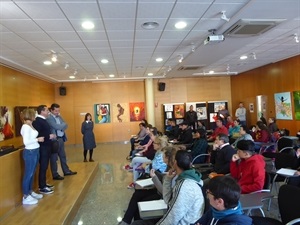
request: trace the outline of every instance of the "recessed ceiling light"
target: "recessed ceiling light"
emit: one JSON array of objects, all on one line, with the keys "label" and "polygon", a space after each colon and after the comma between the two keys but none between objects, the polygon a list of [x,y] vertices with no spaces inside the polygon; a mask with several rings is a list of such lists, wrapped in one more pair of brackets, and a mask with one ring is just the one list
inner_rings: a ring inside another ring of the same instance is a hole
[{"label": "recessed ceiling light", "polygon": [[88,29],[89,30],[94,28],[95,26],[93,22],[89,21],[86,21],[82,23],[82,27],[85,29]]},{"label": "recessed ceiling light", "polygon": [[110,75],[108,76],[112,78],[116,76],[114,74],[110,74]]},{"label": "recessed ceiling light", "polygon": [[239,58],[242,60],[244,60],[248,58],[246,55],[243,55]]},{"label": "recessed ceiling light", "polygon": [[182,29],[186,27],[187,25],[187,23],[182,21],[178,22],[175,24],[175,26],[177,29]]},{"label": "recessed ceiling light", "polygon": [[141,25],[142,27],[143,28],[148,30],[157,28],[159,25],[157,22],[146,22]]},{"label": "recessed ceiling light", "polygon": [[46,65],[51,65],[52,63],[52,62],[48,60],[43,62],[45,66]]},{"label": "recessed ceiling light", "polygon": [[162,62],[164,60],[161,58],[156,58],[156,62]]},{"label": "recessed ceiling light", "polygon": [[105,64],[109,62],[107,59],[103,59],[102,58],[101,63]]},{"label": "recessed ceiling light", "polygon": [[209,70],[209,74],[213,74],[215,72],[211,70],[210,72]]},{"label": "recessed ceiling light", "polygon": [[153,76],[153,73],[148,73],[148,76]]},{"label": "recessed ceiling light", "polygon": [[74,75],[70,75],[69,78],[71,79],[75,79],[75,76]]}]

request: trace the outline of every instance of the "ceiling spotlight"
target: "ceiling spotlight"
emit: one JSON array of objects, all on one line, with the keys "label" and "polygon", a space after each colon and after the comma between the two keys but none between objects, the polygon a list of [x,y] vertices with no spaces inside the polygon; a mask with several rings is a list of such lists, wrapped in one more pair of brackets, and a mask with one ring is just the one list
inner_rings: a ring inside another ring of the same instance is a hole
[{"label": "ceiling spotlight", "polygon": [[70,75],[69,78],[71,79],[75,79],[75,76],[74,75]]},{"label": "ceiling spotlight", "polygon": [[187,25],[187,23],[182,21],[181,21],[177,23],[176,22],[175,27],[178,29],[182,29],[186,27]]},{"label": "ceiling spotlight", "polygon": [[47,60],[47,61],[42,62],[45,64],[43,65],[51,65],[52,63],[52,62]]},{"label": "ceiling spotlight", "polygon": [[57,62],[57,54],[52,54],[52,58],[50,59],[54,62]]},{"label": "ceiling spotlight", "polygon": [[177,56],[179,57],[179,58],[178,62],[181,63],[182,63],[183,59],[183,55],[181,54]]},{"label": "ceiling spotlight", "polygon": [[74,74],[75,77],[78,73],[78,70],[76,68],[73,74]]},{"label": "ceiling spotlight", "polygon": [[170,65],[167,70],[167,72],[170,72],[172,69]]},{"label": "ceiling spotlight", "polygon": [[207,73],[212,74],[214,74],[214,72],[215,71],[211,70]]},{"label": "ceiling spotlight", "polygon": [[300,43],[299,42],[298,34],[296,32],[294,35],[294,39],[296,43]]},{"label": "ceiling spotlight", "polygon": [[194,44],[191,49],[192,52],[196,52],[194,51],[196,50]]},{"label": "ceiling spotlight", "polygon": [[109,77],[112,78],[116,76],[114,74],[110,74]]},{"label": "ceiling spotlight", "polygon": [[251,52],[251,56],[254,60],[258,59],[256,57],[256,53],[254,51],[252,54]]},{"label": "ceiling spotlight", "polygon": [[228,63],[227,66],[226,70],[229,71],[230,71],[230,65]]},{"label": "ceiling spotlight", "polygon": [[153,73],[148,73],[148,76],[153,76]]},{"label": "ceiling spotlight", "polygon": [[151,22],[146,22],[141,25],[143,29],[145,29],[149,30],[157,28],[159,25],[157,22],[149,21]]},{"label": "ceiling spotlight", "polygon": [[64,68],[64,69],[68,69],[69,68],[69,64],[70,63],[66,62]]},{"label": "ceiling spotlight", "polygon": [[221,19],[226,21],[229,22],[230,18],[227,18],[226,13],[226,11],[221,11],[221,15],[222,13],[221,18]]},{"label": "ceiling spotlight", "polygon": [[244,60],[248,58],[248,56],[247,55],[243,55],[239,58],[242,60]]},{"label": "ceiling spotlight", "polygon": [[101,63],[106,64],[109,62],[107,59],[103,59],[102,58]]},{"label": "ceiling spotlight", "polygon": [[164,60],[161,58],[156,58],[156,62],[162,62]]},{"label": "ceiling spotlight", "polygon": [[81,24],[83,28],[89,30],[94,28],[95,26],[93,22],[89,21],[86,21]]}]

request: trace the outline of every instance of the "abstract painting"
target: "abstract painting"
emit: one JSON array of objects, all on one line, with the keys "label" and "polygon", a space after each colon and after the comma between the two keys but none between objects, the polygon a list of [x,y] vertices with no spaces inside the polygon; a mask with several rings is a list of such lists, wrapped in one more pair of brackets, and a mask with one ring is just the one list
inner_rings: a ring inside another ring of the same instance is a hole
[{"label": "abstract painting", "polygon": [[276,119],[290,120],[294,119],[292,117],[292,108],[291,101],[290,92],[284,92],[282,93],[275,93],[274,95],[275,105]]},{"label": "abstract painting", "polygon": [[109,123],[111,122],[110,115],[110,104],[104,103],[100,104],[95,104],[94,107],[94,112],[95,124],[100,124]]},{"label": "abstract painting", "polygon": [[136,121],[140,121],[144,119],[145,119],[145,106],[144,102],[137,102],[133,103],[129,103],[130,120],[132,122]]},{"label": "abstract painting", "polygon": [[300,120],[300,90],[298,91],[294,91],[293,94],[294,104],[295,120]]}]

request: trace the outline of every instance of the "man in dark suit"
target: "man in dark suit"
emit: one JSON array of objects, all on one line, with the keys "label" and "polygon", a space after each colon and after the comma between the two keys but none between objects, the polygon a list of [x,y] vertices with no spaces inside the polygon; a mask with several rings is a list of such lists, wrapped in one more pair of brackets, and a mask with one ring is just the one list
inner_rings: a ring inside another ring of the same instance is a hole
[{"label": "man in dark suit", "polygon": [[34,128],[38,131],[38,137],[44,137],[44,142],[40,142],[40,150],[39,148],[40,153],[39,164],[40,162],[39,173],[39,189],[40,193],[46,194],[50,194],[53,193],[53,189],[52,191],[53,185],[46,184],[46,172],[48,167],[51,154],[51,140],[57,137],[56,136],[55,134],[51,134],[51,129],[49,125],[46,120],[47,116],[48,118],[49,111],[46,105],[40,105],[37,109],[38,114],[36,118],[33,122],[32,124]]},{"label": "man in dark suit", "polygon": [[60,115],[60,105],[53,103],[50,108],[51,112],[52,113],[48,116],[47,121],[49,124],[51,128],[51,133],[52,133],[56,134],[59,145],[58,153],[55,153],[51,154],[50,164],[51,168],[52,175],[54,180],[62,180],[65,178],[58,174],[57,167],[57,163],[58,157],[60,158],[60,162],[64,176],[73,175],[77,174],[77,172],[74,172],[70,170],[67,164],[66,154],[65,152],[64,143],[67,139],[65,132],[68,126],[65,121],[64,121]]}]

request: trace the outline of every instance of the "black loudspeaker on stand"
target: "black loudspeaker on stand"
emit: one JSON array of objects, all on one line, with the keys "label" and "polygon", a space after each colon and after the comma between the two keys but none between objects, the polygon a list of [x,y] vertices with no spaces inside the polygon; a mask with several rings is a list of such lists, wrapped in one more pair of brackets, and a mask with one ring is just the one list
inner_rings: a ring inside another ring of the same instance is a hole
[{"label": "black loudspeaker on stand", "polygon": [[166,84],[162,82],[159,82],[158,85],[158,90],[161,91],[165,91],[165,88]]},{"label": "black loudspeaker on stand", "polygon": [[59,86],[59,94],[62,96],[66,96],[66,91],[67,93],[66,87],[61,86],[60,88]]}]

